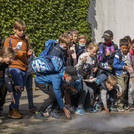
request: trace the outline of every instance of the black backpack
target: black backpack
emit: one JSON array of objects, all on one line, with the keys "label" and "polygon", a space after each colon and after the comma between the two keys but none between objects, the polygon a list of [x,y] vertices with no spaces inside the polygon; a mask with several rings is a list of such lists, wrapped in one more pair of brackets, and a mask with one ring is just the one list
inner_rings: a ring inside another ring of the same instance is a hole
[{"label": "black backpack", "polygon": [[112,71],[113,70],[114,70],[113,64],[115,55],[118,51],[119,55],[119,59],[121,63],[122,60],[122,57],[121,50],[119,49],[117,50],[114,51],[114,53],[113,51],[109,57],[108,64]]}]

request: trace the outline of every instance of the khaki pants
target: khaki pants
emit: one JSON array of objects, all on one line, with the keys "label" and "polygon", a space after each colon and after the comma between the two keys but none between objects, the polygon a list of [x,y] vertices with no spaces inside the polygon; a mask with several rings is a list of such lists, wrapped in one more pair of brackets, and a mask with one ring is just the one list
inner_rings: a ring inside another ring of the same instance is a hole
[{"label": "khaki pants", "polygon": [[118,83],[121,87],[122,89],[122,95],[119,100],[119,103],[124,103],[125,98],[127,94],[127,87],[129,75],[127,74],[123,74],[122,72],[121,76],[116,76],[118,81]]}]

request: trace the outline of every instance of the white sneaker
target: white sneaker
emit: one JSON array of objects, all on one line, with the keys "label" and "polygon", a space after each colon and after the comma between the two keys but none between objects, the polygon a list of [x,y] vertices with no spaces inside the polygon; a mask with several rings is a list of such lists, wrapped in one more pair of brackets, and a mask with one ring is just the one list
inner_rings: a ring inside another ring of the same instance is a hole
[{"label": "white sneaker", "polygon": [[97,78],[92,78],[94,79],[84,79],[85,83],[86,82],[92,83],[95,82]]}]

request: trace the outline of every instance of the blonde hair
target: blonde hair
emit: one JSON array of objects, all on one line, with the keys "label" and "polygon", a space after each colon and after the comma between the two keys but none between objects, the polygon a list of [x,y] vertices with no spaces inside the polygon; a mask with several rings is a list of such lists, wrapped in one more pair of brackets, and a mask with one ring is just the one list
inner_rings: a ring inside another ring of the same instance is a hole
[{"label": "blonde hair", "polygon": [[117,84],[117,78],[115,76],[112,75],[108,76],[108,77],[106,81],[108,83],[114,86]]},{"label": "blonde hair", "polygon": [[69,36],[67,36],[69,35],[65,33],[61,35],[60,34],[58,41],[59,39],[59,42],[65,43],[68,47],[71,43],[71,40]]},{"label": "blonde hair", "polygon": [[80,40],[81,39],[85,39],[87,43],[88,40],[88,37],[85,35],[81,35],[77,38]]},{"label": "blonde hair", "polygon": [[15,57],[16,53],[15,52],[12,48],[13,47],[8,47],[10,46],[6,47],[3,47],[0,52],[0,56],[3,58],[10,57],[10,56]]},{"label": "blonde hair", "polygon": [[94,48],[95,48],[97,52],[99,49],[99,45],[97,43],[93,42],[92,41],[89,45],[88,44],[86,48],[92,50]]},{"label": "blonde hair", "polygon": [[[19,20],[18,20],[16,21],[15,21],[13,25],[14,25],[14,29],[22,30],[25,31],[26,29],[26,25],[23,21]],[[30,48],[30,44],[29,37],[26,35],[25,35],[21,38],[25,40],[28,46],[28,50]]]},{"label": "blonde hair", "polygon": [[13,25],[15,29],[21,30],[25,31],[26,27],[26,25],[23,21],[19,20],[15,21]]}]

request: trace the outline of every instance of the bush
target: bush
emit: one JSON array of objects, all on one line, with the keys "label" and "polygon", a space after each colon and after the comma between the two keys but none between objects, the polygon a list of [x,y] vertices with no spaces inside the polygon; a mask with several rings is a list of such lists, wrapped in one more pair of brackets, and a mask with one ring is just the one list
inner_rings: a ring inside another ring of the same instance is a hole
[{"label": "bush", "polygon": [[40,52],[44,49],[44,45],[45,41],[51,38],[56,39],[64,32],[69,30],[72,28],[74,28],[78,30],[80,34],[84,34],[88,35],[89,38],[91,38],[91,30],[90,26],[88,22],[88,9],[90,4],[89,0],[37,0],[15,0],[17,1],[11,0],[0,0],[0,25],[1,33],[4,37],[8,37],[13,31],[13,24],[15,20],[22,20],[25,22],[27,26],[26,33],[30,38],[30,42],[34,44],[33,48],[34,48],[35,51],[37,56],[38,56]]}]

